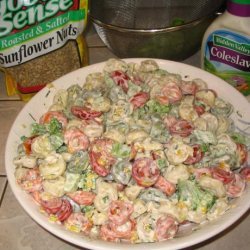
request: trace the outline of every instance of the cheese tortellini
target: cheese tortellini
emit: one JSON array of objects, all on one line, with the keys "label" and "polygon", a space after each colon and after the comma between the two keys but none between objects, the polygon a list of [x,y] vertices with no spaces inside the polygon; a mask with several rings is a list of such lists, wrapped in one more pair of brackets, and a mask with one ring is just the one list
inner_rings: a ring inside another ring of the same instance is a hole
[{"label": "cheese tortellini", "polygon": [[97,194],[94,201],[94,205],[98,212],[106,212],[108,209],[111,202],[118,199],[118,193],[116,187],[112,184],[107,183],[105,182],[99,181],[96,188],[97,190]]},{"label": "cheese tortellini", "polygon": [[39,170],[41,175],[44,179],[54,179],[60,176],[65,172],[66,168],[66,164],[61,154],[57,154],[55,153],[49,155],[43,160],[39,166]]}]

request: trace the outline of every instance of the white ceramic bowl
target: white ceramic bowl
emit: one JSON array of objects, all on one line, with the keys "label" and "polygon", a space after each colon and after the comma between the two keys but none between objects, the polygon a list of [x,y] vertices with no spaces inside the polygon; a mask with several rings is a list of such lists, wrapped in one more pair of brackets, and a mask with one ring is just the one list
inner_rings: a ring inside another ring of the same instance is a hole
[{"label": "white ceramic bowl", "polygon": [[[137,244],[135,245],[122,243],[122,244],[100,241],[102,240],[92,240],[79,234],[74,233],[66,230],[63,226],[50,223],[44,215],[40,213],[38,207],[34,202],[31,197],[22,190],[17,185],[15,181],[14,172],[15,167],[13,163],[13,159],[16,155],[17,146],[20,142],[20,136],[25,135],[30,135],[29,126],[36,118],[37,122],[41,114],[45,113],[52,102],[52,98],[58,89],[66,88],[73,84],[78,84],[82,85],[87,75],[92,72],[102,71],[104,63],[100,63],[85,67],[64,76],[55,81],[52,85],[46,87],[33,97],[24,107],[17,117],[10,131],[7,142],[5,156],[5,165],[9,183],[16,198],[25,210],[36,222],[53,234],[67,241],[79,246],[91,249],[102,250],[114,249],[121,250],[142,249],[145,247],[149,247],[149,243]],[[171,61],[161,60],[155,59],[161,68],[166,69],[170,72],[181,74],[186,80],[196,78],[200,78],[206,81],[209,87],[213,89],[224,99],[230,102],[235,108],[232,118],[235,120],[236,125],[245,130],[247,126],[239,122],[239,119],[250,122],[249,104],[245,97],[228,84],[222,80],[213,75],[195,67]],[[219,233],[227,228],[241,217],[250,207],[250,184],[242,196],[236,200],[235,207],[230,210],[220,218],[203,226],[198,230],[189,235],[166,241],[155,243],[150,243],[150,249],[153,250],[168,249],[168,250],[185,248],[206,240]],[[133,58],[124,60],[128,62],[139,62],[146,59],[138,59]]]}]

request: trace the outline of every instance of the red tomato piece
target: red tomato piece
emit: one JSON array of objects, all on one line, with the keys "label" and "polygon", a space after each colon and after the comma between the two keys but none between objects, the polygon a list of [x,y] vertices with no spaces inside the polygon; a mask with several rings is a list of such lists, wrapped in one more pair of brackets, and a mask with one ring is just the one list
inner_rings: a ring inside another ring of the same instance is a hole
[{"label": "red tomato piece", "polygon": [[80,129],[76,128],[71,128],[67,130],[66,130],[64,134],[65,143],[67,144],[69,153],[73,153],[81,150],[86,151],[89,145],[89,141],[88,138]]},{"label": "red tomato piece", "polygon": [[241,169],[240,173],[241,177],[247,181],[250,181],[250,167],[248,166],[249,167],[245,167]]},{"label": "red tomato piece", "polygon": [[86,235],[88,235],[93,225],[93,224],[83,213],[79,212],[77,213],[71,213],[69,217],[65,220],[64,224],[68,227],[70,228],[72,226],[76,227],[82,232]]},{"label": "red tomato piece", "polygon": [[36,137],[37,136],[34,136],[27,138],[23,141],[23,145],[25,152],[26,155],[30,155],[32,152],[31,146],[33,142]]},{"label": "red tomato piece", "polygon": [[96,195],[92,192],[84,191],[79,190],[79,191],[68,193],[67,192],[67,196],[68,196],[74,201],[80,205],[90,205],[92,204],[94,200]]},{"label": "red tomato piece", "polygon": [[90,162],[92,168],[97,174],[101,176],[105,176],[109,174],[111,165],[113,165],[116,161],[115,157],[113,157],[111,152],[112,150],[112,146],[114,142],[113,140],[105,138],[101,139],[98,139],[92,142],[89,152]]},{"label": "red tomato piece", "polygon": [[201,116],[204,112],[205,114],[205,107],[201,105],[194,105],[194,108],[198,115]]},{"label": "red tomato piece", "polygon": [[44,124],[48,123],[54,118],[58,120],[62,125],[63,128],[65,128],[68,122],[68,121],[67,117],[62,113],[64,112],[58,111],[50,111],[46,112],[40,119],[39,122],[40,124]]},{"label": "red tomato piece", "polygon": [[235,176],[234,178],[234,173],[231,171],[227,171],[219,167],[215,167],[211,168],[211,171],[212,177],[223,182],[225,184],[227,184],[234,180]]},{"label": "red tomato piece", "polygon": [[119,238],[116,233],[112,230],[110,224],[108,223],[109,224],[105,224],[101,225],[100,230],[100,238],[105,241],[115,242],[119,242]]},{"label": "red tomato piece", "polygon": [[142,107],[146,104],[149,99],[149,94],[146,92],[140,92],[136,94],[130,99],[130,103],[132,103],[135,110],[136,109]]},{"label": "red tomato piece", "polygon": [[91,151],[90,150],[89,154],[91,166],[94,172],[101,176],[107,176],[110,172],[110,166],[105,164],[99,164],[98,159],[102,158],[101,157],[101,153],[98,153]]},{"label": "red tomato piece", "polygon": [[135,229],[136,223],[134,220],[129,220],[124,223],[125,224],[119,225],[118,225],[114,223],[110,222],[109,225],[110,225],[110,229],[115,233],[116,237],[124,239],[130,239],[132,236],[132,234]]},{"label": "red tomato piece", "polygon": [[192,146],[193,148],[193,154],[192,156],[188,156],[188,158],[184,161],[184,165],[185,164],[189,165],[197,163],[203,158],[204,154],[201,149],[200,145],[196,144]]},{"label": "red tomato piece", "polygon": [[239,174],[235,173],[234,178],[235,176],[234,180],[227,184],[226,187],[227,195],[232,198],[240,197],[242,194],[245,188],[246,184],[246,182]]},{"label": "red tomato piece", "polygon": [[163,177],[161,176],[159,176],[159,177],[155,184],[154,185],[154,186],[162,191],[167,195],[170,196],[175,193],[176,188],[175,185],[170,182]]},{"label": "red tomato piece", "polygon": [[26,155],[30,155],[32,150],[31,148],[32,140],[31,138],[27,138],[23,143],[24,149],[25,149],[25,153]]},{"label": "red tomato piece", "polygon": [[34,193],[32,192],[38,191],[42,189],[42,178],[40,177],[34,180],[32,180],[28,181],[30,180],[25,181],[21,184],[22,190],[23,188],[26,192],[30,193]]},{"label": "red tomato piece", "polygon": [[111,75],[111,77],[116,84],[121,87],[124,92],[127,93],[128,89],[128,82],[130,79],[130,78],[127,74],[120,70],[118,70],[111,72],[110,77]]},{"label": "red tomato piece", "polygon": [[91,110],[90,108],[86,107],[76,106],[72,106],[71,108],[71,112],[72,114],[80,119],[85,120],[94,120],[94,118],[100,117],[102,114],[102,112]]},{"label": "red tomato piece", "polygon": [[235,144],[237,145],[237,151],[239,156],[240,164],[240,165],[244,165],[242,164],[246,163],[248,157],[248,153],[246,145],[239,143]]},{"label": "red tomato piece", "polygon": [[62,205],[58,211],[57,210],[56,215],[59,221],[63,222],[64,221],[71,215],[72,211],[72,207],[69,201],[65,199],[62,200]]},{"label": "red tomato piece", "polygon": [[181,120],[177,120],[173,125],[169,127],[169,130],[172,135],[180,135],[181,137],[185,137],[189,136],[192,132],[193,131],[193,127],[191,123],[183,119],[179,119]]},{"label": "red tomato piece", "polygon": [[40,172],[38,168],[32,168],[34,169],[29,169],[26,174],[25,176],[25,180],[35,180],[40,177]]},{"label": "red tomato piece", "polygon": [[63,204],[63,200],[59,197],[54,197],[48,200],[45,200],[41,199],[41,205],[45,211],[49,214],[55,214],[59,211]]},{"label": "red tomato piece", "polygon": [[39,169],[38,168],[34,168],[26,171],[24,175],[19,179],[17,179],[17,183],[21,186],[22,189],[29,193],[34,193],[32,192],[40,191],[42,188],[42,179],[40,175]]},{"label": "red tomato piece", "polygon": [[182,98],[182,92],[180,88],[174,83],[169,83],[165,85],[164,85],[162,89],[160,94],[156,95],[156,99],[162,104],[168,105],[169,104],[175,103],[181,100]]},{"label": "red tomato piece", "polygon": [[133,163],[132,170],[132,175],[133,177],[136,181],[138,185],[145,187],[149,187],[155,184],[158,179],[160,175],[160,171],[156,164],[152,159],[148,158],[144,157],[146,158],[139,158]]},{"label": "red tomato piece", "polygon": [[121,225],[125,223],[129,218],[133,211],[133,205],[130,203],[125,201],[117,200],[116,201],[112,201],[109,208],[108,213],[109,220],[113,223],[117,225]]},{"label": "red tomato piece", "polygon": [[156,224],[156,230],[155,228],[156,236],[158,241],[161,241],[173,238],[176,234],[178,230],[178,222],[171,216],[166,214],[166,215],[161,216],[157,221]]}]

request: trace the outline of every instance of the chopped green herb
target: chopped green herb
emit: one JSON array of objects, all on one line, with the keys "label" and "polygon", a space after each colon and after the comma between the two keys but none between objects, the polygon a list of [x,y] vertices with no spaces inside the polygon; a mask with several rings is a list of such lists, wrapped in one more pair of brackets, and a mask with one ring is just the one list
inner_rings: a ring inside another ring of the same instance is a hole
[{"label": "chopped green herb", "polygon": [[201,144],[200,147],[201,147],[201,151],[204,153],[208,151],[209,149],[209,145],[207,144]]},{"label": "chopped green herb", "polygon": [[92,206],[81,206],[81,210],[83,213],[87,213],[92,211],[93,209],[94,211],[94,207]]},{"label": "chopped green herb", "polygon": [[25,142],[24,141],[29,137],[23,136],[21,136],[20,140],[21,138],[21,141]]},{"label": "chopped green herb", "polygon": [[109,198],[108,194],[106,197],[105,195],[102,199],[104,203],[107,203],[109,199]]}]

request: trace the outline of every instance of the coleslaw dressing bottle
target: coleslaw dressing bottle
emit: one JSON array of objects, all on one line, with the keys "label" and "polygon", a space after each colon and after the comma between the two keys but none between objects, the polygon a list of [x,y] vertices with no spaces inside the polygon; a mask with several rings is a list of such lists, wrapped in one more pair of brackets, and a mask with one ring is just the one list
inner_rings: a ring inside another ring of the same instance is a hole
[{"label": "coleslaw dressing bottle", "polygon": [[201,67],[205,70],[216,75],[231,84],[243,94],[248,96],[250,93],[250,0],[228,0],[227,5],[227,10],[210,25],[205,33],[202,44],[201,55]]}]

